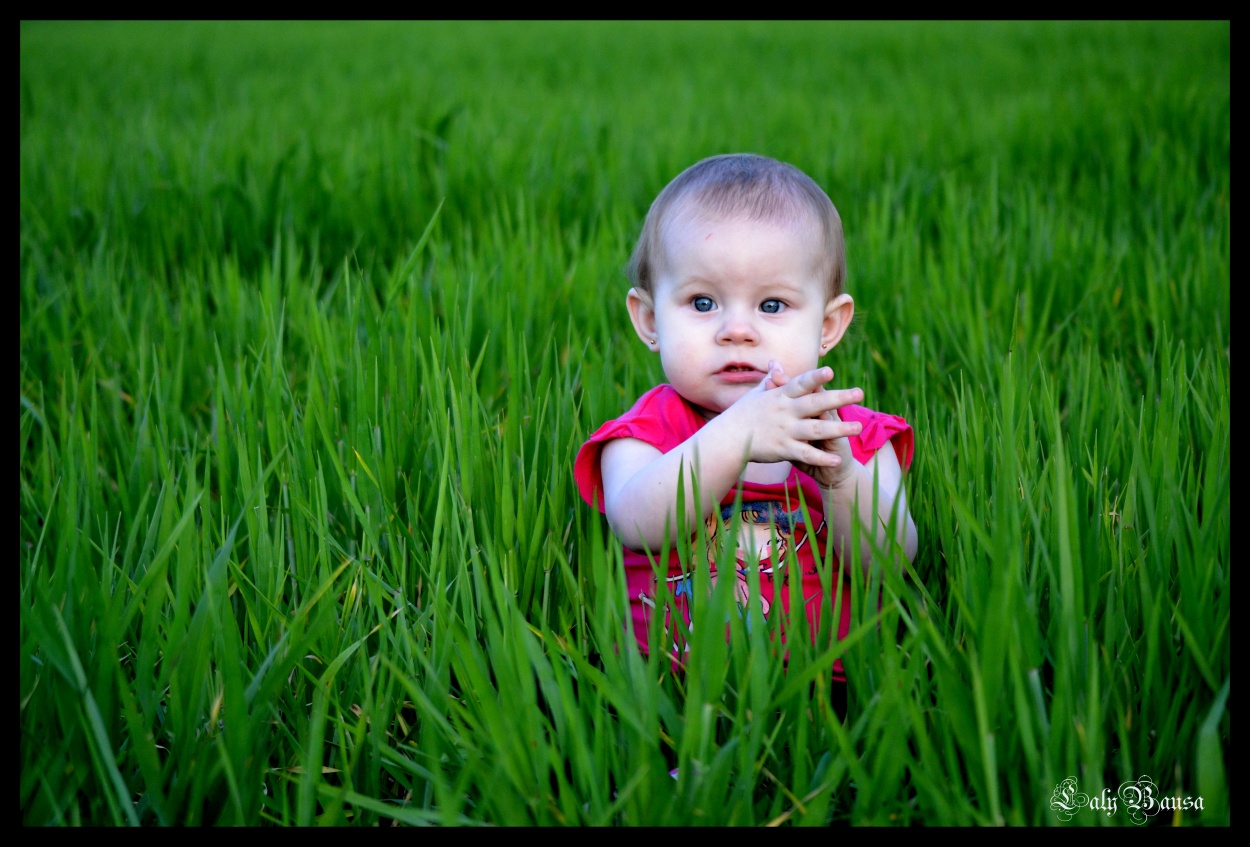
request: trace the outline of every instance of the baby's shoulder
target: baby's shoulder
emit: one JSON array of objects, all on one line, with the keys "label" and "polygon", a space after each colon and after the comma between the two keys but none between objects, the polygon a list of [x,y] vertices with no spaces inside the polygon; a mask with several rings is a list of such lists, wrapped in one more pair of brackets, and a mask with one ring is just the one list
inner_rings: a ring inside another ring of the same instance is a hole
[{"label": "baby's shoulder", "polygon": [[905,469],[910,465],[914,451],[914,433],[911,426],[903,417],[852,404],[839,408],[838,414],[843,421],[861,423],[861,432],[849,439],[852,453],[859,462],[868,462],[887,442],[892,445],[901,466]]},{"label": "baby's shoulder", "polygon": [[602,509],[602,505],[597,502],[595,492],[602,489],[601,455],[605,443],[618,439],[635,439],[666,453],[690,437],[703,422],[671,385],[661,384],[645,392],[629,410],[619,417],[607,421],[591,434],[579,450],[574,463],[574,472],[580,492],[586,501]]},{"label": "baby's shoulder", "polygon": [[662,383],[643,393],[630,409],[618,420],[650,414],[670,413],[679,407],[684,406],[685,402],[674,388],[670,384]]},{"label": "baby's shoulder", "polygon": [[645,392],[625,414],[604,424],[602,428],[602,435],[612,432],[608,437],[634,437],[647,442],[666,452],[692,435],[704,422],[693,409],[670,384],[663,383]]}]

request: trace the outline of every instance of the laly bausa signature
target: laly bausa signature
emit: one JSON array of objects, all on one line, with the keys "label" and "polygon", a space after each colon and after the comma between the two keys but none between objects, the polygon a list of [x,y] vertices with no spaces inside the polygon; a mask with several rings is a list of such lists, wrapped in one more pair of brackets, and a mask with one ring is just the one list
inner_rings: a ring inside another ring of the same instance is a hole
[{"label": "laly bausa signature", "polygon": [[1151,777],[1144,775],[1134,780],[1126,781],[1113,793],[1107,787],[1094,796],[1079,792],[1076,777],[1068,777],[1056,786],[1050,802],[1051,808],[1063,822],[1070,820],[1080,811],[1087,808],[1111,816],[1123,809],[1134,824],[1140,824],[1161,811],[1203,811],[1203,797],[1163,796]]}]

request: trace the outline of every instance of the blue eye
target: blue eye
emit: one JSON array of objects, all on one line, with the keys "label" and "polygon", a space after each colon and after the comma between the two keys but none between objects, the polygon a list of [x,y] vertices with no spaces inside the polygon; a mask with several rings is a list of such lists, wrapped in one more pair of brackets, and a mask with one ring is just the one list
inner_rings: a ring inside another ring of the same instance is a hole
[{"label": "blue eye", "polygon": [[763,312],[770,314],[775,314],[781,311],[784,308],[782,302],[776,299],[769,299],[762,302],[760,307]]},{"label": "blue eye", "polygon": [[693,305],[696,310],[700,312],[706,312],[711,311],[714,306],[714,302],[709,297],[703,296],[693,299]]}]

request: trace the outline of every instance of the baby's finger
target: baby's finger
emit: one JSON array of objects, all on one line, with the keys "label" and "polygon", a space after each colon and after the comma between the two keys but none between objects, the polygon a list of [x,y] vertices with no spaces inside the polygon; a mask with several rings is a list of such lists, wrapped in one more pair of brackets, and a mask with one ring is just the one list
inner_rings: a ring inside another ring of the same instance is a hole
[{"label": "baby's finger", "polygon": [[826,441],[858,435],[862,431],[862,426],[859,422],[837,421],[820,418],[810,418],[803,421],[801,425],[803,434],[802,439],[808,441]]},{"label": "baby's finger", "polygon": [[800,414],[804,417],[815,417],[827,412],[834,411],[844,406],[861,402],[864,396],[862,389],[856,388],[832,389],[815,391],[800,400],[801,405]]},{"label": "baby's finger", "polygon": [[784,368],[777,360],[770,360],[768,365],[769,377],[775,387],[780,387],[790,382],[790,377],[785,373]]},{"label": "baby's finger", "polygon": [[761,381],[761,386],[765,391],[785,385],[790,380],[785,374],[779,363],[774,360],[769,360],[767,376]]},{"label": "baby's finger", "polygon": [[833,378],[832,368],[822,367],[802,374],[790,380],[786,388],[787,395],[793,398],[797,398],[815,391]]},{"label": "baby's finger", "polygon": [[794,461],[814,467],[837,467],[841,462],[841,458],[835,453],[823,450],[809,443],[801,443],[797,448]]}]

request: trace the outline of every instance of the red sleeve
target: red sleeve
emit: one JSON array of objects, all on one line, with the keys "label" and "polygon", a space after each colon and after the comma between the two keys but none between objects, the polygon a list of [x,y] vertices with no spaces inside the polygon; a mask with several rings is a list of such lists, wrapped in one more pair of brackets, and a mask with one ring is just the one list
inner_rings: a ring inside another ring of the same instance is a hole
[{"label": "red sleeve", "polygon": [[601,511],[606,510],[601,497],[595,495],[603,491],[600,458],[603,444],[610,440],[620,438],[635,438],[654,446],[665,454],[683,442],[698,429],[702,422],[671,386],[663,384],[645,393],[627,413],[616,419],[608,421],[595,431],[581,447],[575,460],[574,475],[579,492],[584,500]]},{"label": "red sleeve", "polygon": [[914,447],[914,432],[906,420],[899,416],[874,411],[861,406],[849,405],[838,409],[841,420],[861,422],[863,428],[860,434],[849,439],[853,455],[861,464],[869,461],[886,442],[891,442],[903,470],[907,470],[912,462]]}]

